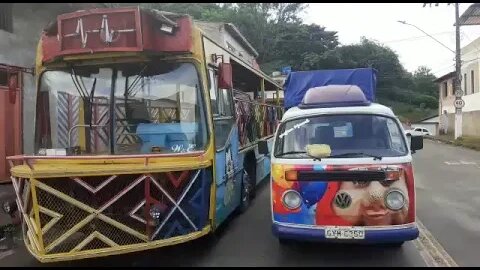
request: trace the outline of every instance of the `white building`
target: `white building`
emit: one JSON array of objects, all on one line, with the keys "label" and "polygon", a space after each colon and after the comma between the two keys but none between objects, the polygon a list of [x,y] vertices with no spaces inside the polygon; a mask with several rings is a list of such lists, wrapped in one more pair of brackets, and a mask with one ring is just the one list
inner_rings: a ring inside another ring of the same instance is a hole
[{"label": "white building", "polygon": [[[462,62],[461,73],[461,87],[463,94],[462,98],[465,102],[465,106],[462,108],[463,116],[463,128],[462,133],[467,136],[480,136],[480,121],[478,121],[480,114],[480,49],[480,37],[461,49],[461,58]],[[439,117],[442,119],[448,119],[448,124],[444,121],[440,120],[439,130],[443,130],[444,126],[448,127],[448,133],[453,133],[454,127],[454,116],[455,110],[454,103],[455,97],[454,84],[454,80],[456,73],[452,71],[435,80],[439,87],[439,115],[443,115],[447,112],[447,116]]]}]

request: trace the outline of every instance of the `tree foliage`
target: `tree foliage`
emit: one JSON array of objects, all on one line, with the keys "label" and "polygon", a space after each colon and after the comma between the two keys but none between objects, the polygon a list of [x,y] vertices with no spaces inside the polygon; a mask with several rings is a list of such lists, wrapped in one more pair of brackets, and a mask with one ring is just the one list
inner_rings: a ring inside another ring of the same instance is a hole
[{"label": "tree foliage", "polygon": [[[141,6],[179,13],[186,13],[199,20],[232,23],[237,27],[259,53],[257,61],[266,73],[270,73],[284,66],[291,66],[293,70],[337,69],[348,68],[373,67],[378,71],[377,96],[380,102],[391,105],[396,112],[408,114],[416,111],[418,116],[434,112],[438,105],[438,93],[437,86],[432,81],[436,78],[427,67],[421,66],[413,74],[405,70],[399,59],[398,55],[390,48],[380,43],[363,37],[358,44],[343,45],[339,44],[337,33],[317,24],[305,24],[301,18],[302,13],[308,6],[302,3],[224,3],[220,4],[210,3],[142,3]],[[116,5],[137,5],[135,4],[121,3]]]}]

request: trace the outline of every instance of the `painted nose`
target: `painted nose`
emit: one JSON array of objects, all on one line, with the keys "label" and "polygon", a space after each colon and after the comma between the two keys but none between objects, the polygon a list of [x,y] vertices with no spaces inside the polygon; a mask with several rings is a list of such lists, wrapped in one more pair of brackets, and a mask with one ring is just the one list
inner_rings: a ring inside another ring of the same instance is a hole
[{"label": "painted nose", "polygon": [[369,186],[368,193],[369,194],[368,199],[370,203],[376,203],[383,202],[384,196],[384,187],[377,181],[372,181]]}]

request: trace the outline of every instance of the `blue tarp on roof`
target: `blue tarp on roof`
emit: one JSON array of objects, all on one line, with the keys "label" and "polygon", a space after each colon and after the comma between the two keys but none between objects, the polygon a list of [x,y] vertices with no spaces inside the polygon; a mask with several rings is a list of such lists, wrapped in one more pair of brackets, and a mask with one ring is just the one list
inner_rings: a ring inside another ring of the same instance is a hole
[{"label": "blue tarp on roof", "polygon": [[286,79],[284,87],[284,107],[287,109],[296,106],[300,104],[307,90],[311,88],[330,85],[356,85],[361,88],[364,93],[366,98],[371,102],[375,102],[376,80],[376,70],[372,68],[360,68],[356,69],[323,70],[291,72]]}]

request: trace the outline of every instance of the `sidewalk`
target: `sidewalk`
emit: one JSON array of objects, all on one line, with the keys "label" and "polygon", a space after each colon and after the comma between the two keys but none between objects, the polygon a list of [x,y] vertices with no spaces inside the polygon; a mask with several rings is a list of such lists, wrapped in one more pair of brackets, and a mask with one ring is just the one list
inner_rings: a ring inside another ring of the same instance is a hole
[{"label": "sidewalk", "polygon": [[[0,203],[2,203],[7,200],[16,198],[14,190],[12,184],[0,184]],[[3,209],[0,209],[0,226],[8,224],[11,221],[10,216],[4,213]],[[0,205],[1,208],[3,206],[1,205]]]},{"label": "sidewalk", "polygon": [[452,135],[438,135],[436,136],[425,136],[424,138],[435,141],[439,141],[448,144],[459,146],[478,151],[480,151],[480,137],[476,137],[468,136],[461,137],[455,140]]}]

